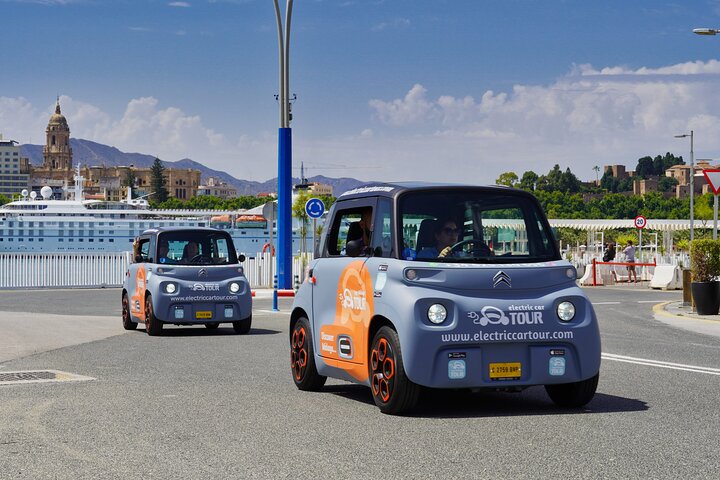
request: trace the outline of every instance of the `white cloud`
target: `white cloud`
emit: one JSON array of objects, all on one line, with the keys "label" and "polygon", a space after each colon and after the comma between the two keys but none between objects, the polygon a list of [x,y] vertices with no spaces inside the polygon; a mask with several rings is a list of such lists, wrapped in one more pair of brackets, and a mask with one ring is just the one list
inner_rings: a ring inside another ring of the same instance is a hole
[{"label": "white cloud", "polygon": [[372,27],[372,31],[381,31],[391,29],[405,28],[410,26],[411,22],[408,18],[398,18],[388,22],[382,22]]},{"label": "white cloud", "polygon": [[191,4],[189,2],[179,1],[174,1],[176,2],[172,2],[168,3],[168,6],[172,7],[187,8],[191,7]]},{"label": "white cloud", "polygon": [[[508,93],[484,92],[478,100],[471,96],[457,97],[443,94],[433,100],[422,85],[415,84],[403,98],[387,101],[372,99],[369,104],[377,119],[386,127],[382,138],[395,140],[384,145],[391,150],[395,142],[402,142],[404,150],[414,152],[413,163],[419,172],[434,172],[438,164],[444,165],[441,171],[425,178],[491,183],[501,172],[512,170],[521,175],[526,169],[545,174],[556,163],[570,168],[582,179],[593,179],[592,166],[620,163],[634,169],[638,157],[673,152],[688,157],[689,145],[673,138],[674,134],[695,129],[697,150],[703,157],[720,157],[720,98],[716,94],[720,86],[720,61],[712,60],[707,62],[692,62],[655,68],[606,67],[598,70],[589,65],[576,66],[568,75],[547,86],[517,85]],[[407,171],[408,165],[402,165],[402,156],[394,161],[396,172]]]},{"label": "white cloud", "polygon": [[[442,91],[432,94],[420,84],[410,85],[407,92],[395,99],[370,99],[371,118],[353,135],[339,136],[328,129],[312,137],[300,123],[293,137],[293,163],[297,166],[304,162],[311,175],[350,176],[366,180],[432,180],[492,184],[503,171],[547,173],[555,163],[574,172],[582,179],[596,178],[592,166],[619,163],[634,169],[639,157],[673,152],[688,157],[690,143],[673,135],[694,130],[696,158],[720,158],[720,62],[715,60],[651,68],[608,67],[596,69],[589,65],[577,67],[550,85],[517,85],[507,92],[487,91],[471,94],[452,95]],[[111,145],[124,151],[146,153],[171,161],[187,157],[240,178],[264,181],[277,175],[277,136],[276,131],[236,132],[231,124],[225,132],[207,127],[207,120],[152,97],[132,98],[120,116],[108,114],[102,107],[69,97],[60,97],[62,109],[70,125],[72,136]],[[54,107],[54,101],[39,108],[24,98],[0,97],[0,131],[8,138],[24,143],[44,144],[45,127]],[[337,169],[312,169],[312,165],[336,165]]]}]

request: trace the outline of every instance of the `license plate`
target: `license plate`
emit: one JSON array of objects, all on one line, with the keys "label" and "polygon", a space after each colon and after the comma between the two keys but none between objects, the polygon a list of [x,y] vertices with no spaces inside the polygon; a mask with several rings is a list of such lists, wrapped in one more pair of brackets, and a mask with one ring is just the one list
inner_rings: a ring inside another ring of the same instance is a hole
[{"label": "license plate", "polygon": [[517,379],[521,377],[521,362],[512,362],[508,363],[489,363],[489,375],[491,380],[506,380]]},{"label": "license plate", "polygon": [[212,317],[212,312],[210,311],[197,311],[195,317],[196,315],[196,319],[211,319]]}]

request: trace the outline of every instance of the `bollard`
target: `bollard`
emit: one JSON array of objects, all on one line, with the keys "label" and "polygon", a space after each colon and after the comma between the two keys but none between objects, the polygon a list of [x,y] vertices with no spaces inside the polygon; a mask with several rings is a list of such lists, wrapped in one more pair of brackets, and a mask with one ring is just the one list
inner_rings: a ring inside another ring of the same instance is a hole
[{"label": "bollard", "polygon": [[682,269],[682,281],[683,299],[682,306],[690,306],[693,311],[694,304],[691,291],[692,275],[690,269]]},{"label": "bollard", "polygon": [[279,311],[278,304],[278,276],[276,273],[273,278],[273,299],[272,310],[275,311]]}]

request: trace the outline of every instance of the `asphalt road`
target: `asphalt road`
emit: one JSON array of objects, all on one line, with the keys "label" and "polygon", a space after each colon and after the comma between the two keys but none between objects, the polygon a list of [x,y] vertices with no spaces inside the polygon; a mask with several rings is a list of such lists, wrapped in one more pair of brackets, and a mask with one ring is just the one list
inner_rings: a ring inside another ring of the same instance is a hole
[{"label": "asphalt road", "polygon": [[[31,318],[46,326],[55,316],[74,319],[93,340],[0,362],[0,372],[48,368],[93,377],[94,381],[0,385],[0,479],[165,478],[548,478],[717,478],[720,467],[718,449],[720,376],[692,366],[720,369],[720,336],[703,334],[669,325],[652,310],[654,303],[680,299],[680,292],[657,292],[632,288],[588,290],[600,318],[604,356],[596,398],[582,411],[558,410],[539,387],[518,394],[435,391],[425,395],[417,412],[407,417],[385,416],[376,409],[367,388],[331,380],[321,393],[298,392],[290,378],[287,325],[290,301],[281,298],[282,313],[271,313],[269,299],[256,299],[251,335],[237,337],[230,329],[168,328],[163,338],[121,330],[119,290],[0,292],[0,327],[0,347],[13,325]],[[107,332],[107,320],[115,317],[116,330]],[[56,335],[44,327],[37,335]]]}]

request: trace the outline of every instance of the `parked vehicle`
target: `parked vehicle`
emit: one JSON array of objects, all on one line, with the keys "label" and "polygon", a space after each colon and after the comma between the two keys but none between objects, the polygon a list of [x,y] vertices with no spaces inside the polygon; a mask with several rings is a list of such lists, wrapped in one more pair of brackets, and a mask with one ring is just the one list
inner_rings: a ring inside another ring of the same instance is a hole
[{"label": "parked vehicle", "polygon": [[164,324],[187,325],[203,324],[210,329],[217,328],[220,323],[231,323],[236,333],[243,334],[250,332],[252,320],[252,300],[250,287],[239,261],[244,261],[243,256],[239,259],[230,236],[226,231],[209,228],[159,228],[144,231],[133,243],[134,262],[129,266],[122,290],[122,315],[123,325],[126,330],[136,329],[139,322],[144,322],[148,335],[161,335]]},{"label": "parked vehicle", "polygon": [[[330,211],[315,260],[309,266],[309,275],[296,294],[290,321],[291,368],[293,380],[300,390],[321,390],[328,376],[370,386],[375,403],[383,413],[398,414],[414,408],[422,387],[455,389],[464,388],[517,391],[542,384],[552,400],[561,407],[580,407],[593,399],[598,384],[601,350],[599,330],[593,307],[576,282],[576,272],[570,263],[562,259],[551,230],[537,200],[531,194],[510,188],[413,184],[378,184],[358,188],[341,195]],[[348,238],[369,230],[369,240]],[[371,225],[362,217],[371,211]]]}]

